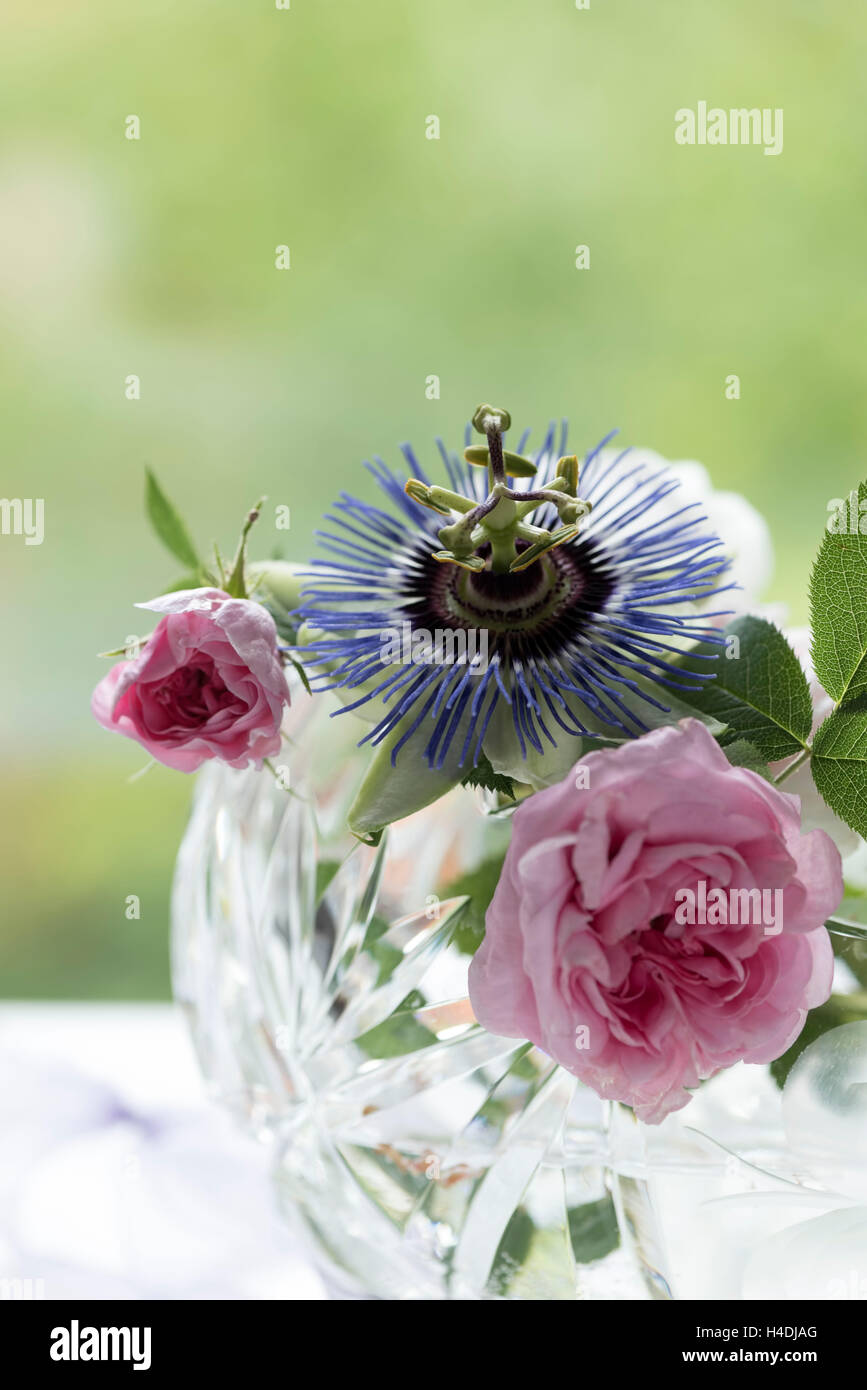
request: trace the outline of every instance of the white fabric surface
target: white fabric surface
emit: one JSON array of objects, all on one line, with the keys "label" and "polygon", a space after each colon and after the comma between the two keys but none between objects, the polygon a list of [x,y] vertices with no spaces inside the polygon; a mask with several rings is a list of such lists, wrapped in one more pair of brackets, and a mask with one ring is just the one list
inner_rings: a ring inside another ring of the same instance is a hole
[{"label": "white fabric surface", "polygon": [[[325,1285],[290,1236],[270,1194],[267,1149],[242,1134],[206,1096],[181,1016],[169,1005],[45,1004],[0,1005],[0,1280],[31,1280],[35,1295],[51,1298],[326,1299]],[[0,1282],[0,1297],[12,1297],[17,1286]]]}]

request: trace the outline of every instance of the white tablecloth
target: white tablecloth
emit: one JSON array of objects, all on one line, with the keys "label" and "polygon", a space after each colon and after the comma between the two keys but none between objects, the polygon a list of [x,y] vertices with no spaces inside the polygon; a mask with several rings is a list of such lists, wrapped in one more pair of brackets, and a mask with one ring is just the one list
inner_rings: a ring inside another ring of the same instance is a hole
[{"label": "white tablecloth", "polygon": [[322,1281],[290,1237],[273,1203],[268,1177],[268,1150],[242,1134],[206,1096],[182,1019],[169,1005],[0,1004],[0,1297],[97,1298],[318,1299],[328,1296]]}]

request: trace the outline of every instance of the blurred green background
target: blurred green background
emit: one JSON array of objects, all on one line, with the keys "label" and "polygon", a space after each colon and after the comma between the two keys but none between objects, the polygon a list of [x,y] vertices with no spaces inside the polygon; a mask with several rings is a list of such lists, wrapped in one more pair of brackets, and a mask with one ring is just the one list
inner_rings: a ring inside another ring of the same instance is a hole
[{"label": "blurred green background", "polygon": [[[867,17],[863,0],[592,0],[586,11],[569,0],[326,0],[150,0],[119,6],[116,0],[6,0],[0,28],[0,342],[4,496],[46,498],[45,543],[0,536],[0,600],[3,608],[0,995],[147,998],[167,995],[167,904],[172,862],[192,783],[159,767],[129,783],[146,758],[134,744],[107,736],[89,718],[89,691],[106,666],[94,656],[144,626],[132,606],[176,576],[142,518],[143,465],[150,463],[201,539],[232,545],[240,517],[261,492],[293,509],[287,554],[306,558],[311,528],[337,486],[370,487],[358,463],[411,437],[422,451],[439,432],[458,444],[466,417],[482,397],[508,404],[518,426],[568,414],[579,450],[616,425],[625,440],[707,463],[717,485],[742,490],[769,517],[778,553],[774,597],[804,619],[806,582],[829,500],[865,475],[865,72]],[[680,148],[674,141],[674,111],[698,103],[785,108],[785,147],[777,159],[756,148]],[[727,374],[741,376],[741,400],[725,399]],[[590,270],[575,270],[577,244],[591,246]],[[125,898],[140,895],[141,920],[125,919]],[[125,399],[128,375],[140,376],[141,400]],[[141,139],[124,138],[127,116],[140,117]],[[280,244],[290,246],[291,270],[274,268]],[[428,375],[440,376],[441,399],[425,398]],[[286,536],[260,529],[261,554]],[[440,140],[425,139],[427,116],[440,118]]]}]

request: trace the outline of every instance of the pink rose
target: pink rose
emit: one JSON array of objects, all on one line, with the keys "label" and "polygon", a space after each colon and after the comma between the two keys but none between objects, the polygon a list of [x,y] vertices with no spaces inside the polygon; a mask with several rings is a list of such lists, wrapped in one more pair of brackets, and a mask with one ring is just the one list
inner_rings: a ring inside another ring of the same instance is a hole
[{"label": "pink rose", "polygon": [[[769,1062],[785,1051],[802,1029],[806,1012],[829,997],[834,957],[824,924],[843,894],[840,854],[823,830],[801,834],[799,801],[748,770],[732,768],[704,724],[686,719],[614,750],[592,752],[578,764],[590,777],[584,789],[571,777],[530,797],[517,811],[502,874],[487,916],[486,936],[470,967],[470,996],[477,1018],[492,1033],[530,1039],[602,1096],[632,1104],[639,1118],[655,1124],[690,1100],[686,1089],[737,1061]],[[749,889],[767,890],[769,916],[750,913]],[[715,909],[700,906],[714,892]],[[690,925],[689,891],[695,895]]]},{"label": "pink rose", "polygon": [[136,660],[119,662],[96,687],[92,699],[92,712],[103,726],[137,740],[157,760],[179,771],[195,771],[205,760],[216,757],[239,769],[280,751],[280,723],[289,692],[279,654],[273,618],[256,602],[232,598],[218,589],[202,588],[173,593],[136,606],[165,614]]}]

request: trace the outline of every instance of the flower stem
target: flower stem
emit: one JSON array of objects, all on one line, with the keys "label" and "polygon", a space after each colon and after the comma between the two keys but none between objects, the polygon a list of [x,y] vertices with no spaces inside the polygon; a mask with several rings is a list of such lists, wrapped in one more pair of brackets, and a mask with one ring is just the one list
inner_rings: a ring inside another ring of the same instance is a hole
[{"label": "flower stem", "polygon": [[780,774],[774,779],[775,785],[781,784],[799,768],[810,758],[812,751],[812,746],[806,746]]}]

